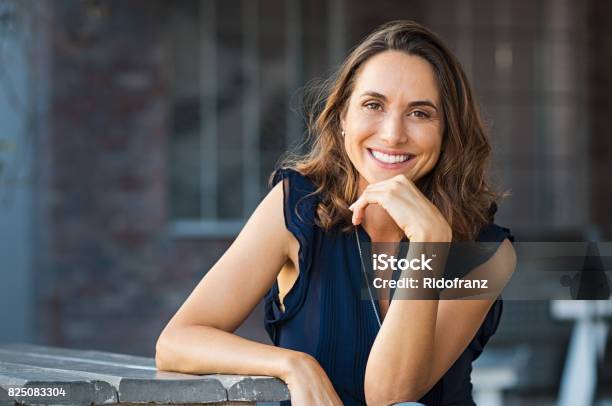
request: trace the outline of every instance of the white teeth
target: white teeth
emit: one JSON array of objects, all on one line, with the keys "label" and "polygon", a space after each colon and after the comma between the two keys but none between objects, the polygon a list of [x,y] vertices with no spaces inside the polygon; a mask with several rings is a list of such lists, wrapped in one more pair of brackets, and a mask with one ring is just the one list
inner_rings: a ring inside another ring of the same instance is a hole
[{"label": "white teeth", "polygon": [[410,155],[392,155],[380,152],[375,150],[371,150],[373,156],[378,160],[382,162],[389,163],[398,163],[403,162],[407,160],[412,156]]}]

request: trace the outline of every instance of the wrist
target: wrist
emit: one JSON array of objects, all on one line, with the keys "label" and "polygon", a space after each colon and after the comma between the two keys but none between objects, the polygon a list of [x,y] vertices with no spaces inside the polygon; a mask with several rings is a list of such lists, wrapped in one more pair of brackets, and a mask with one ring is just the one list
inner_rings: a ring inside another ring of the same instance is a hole
[{"label": "wrist", "polygon": [[413,242],[436,243],[448,243],[452,241],[452,233],[437,233],[432,232],[428,233],[424,233],[414,234],[411,238],[409,237],[410,241]]},{"label": "wrist", "polygon": [[287,349],[284,354],[282,359],[280,372],[278,377],[287,383],[299,372],[299,371],[303,369],[306,365],[316,361],[312,356],[306,353]]}]

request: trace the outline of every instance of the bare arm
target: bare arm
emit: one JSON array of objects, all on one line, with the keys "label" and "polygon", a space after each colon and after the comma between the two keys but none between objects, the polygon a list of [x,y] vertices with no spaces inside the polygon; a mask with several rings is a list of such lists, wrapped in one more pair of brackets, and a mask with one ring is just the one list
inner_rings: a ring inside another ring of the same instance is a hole
[{"label": "bare arm", "polygon": [[199,283],[161,333],[156,345],[156,364],[159,369],[194,374],[221,373],[251,375],[266,375],[278,377],[288,384],[293,404],[297,406],[315,404],[337,406],[341,403],[328,377],[315,359],[305,353],[247,340],[232,333],[248,316],[272,285],[282,267],[289,259],[297,256],[297,240],[285,227],[283,209],[283,182],[279,182],[259,205],[239,235],[230,247]]},{"label": "bare arm", "polygon": [[[367,404],[373,406],[386,405],[398,402],[418,400],[435,384],[457,359],[476,333],[497,295],[484,300],[438,300],[438,293],[433,289],[421,285],[413,294],[407,291],[409,300],[392,300],[368,357],[365,374],[364,388]],[[359,224],[364,220],[366,207],[371,204],[377,204],[386,210],[396,224],[411,241],[408,254],[411,258],[427,252],[438,253],[432,271],[439,277],[444,268],[436,265],[445,263],[446,255],[443,243],[452,242],[452,229],[440,211],[416,186],[413,181],[401,174],[383,181],[369,184],[349,209],[353,211],[353,224]],[[508,240],[504,240],[491,258],[475,269],[475,274],[483,273],[497,281],[508,280],[515,268],[516,260],[514,249]]]},{"label": "bare arm", "polygon": [[[416,401],[427,393],[452,365],[474,337],[495,299],[483,300],[393,300],[386,315],[383,325],[376,339],[369,356],[366,370],[365,389],[368,405],[378,406],[403,401]],[[490,273],[511,275],[515,268],[516,260],[514,250],[508,240],[504,240],[492,258],[479,267]]]},{"label": "bare arm", "polygon": [[156,346],[156,362],[159,369],[196,374],[213,373],[262,374],[281,377],[287,372],[286,362],[292,351],[248,340],[233,334],[254,308],[272,285],[280,270],[288,258],[289,241],[293,237],[284,226],[282,181],[278,183],[257,208],[234,242],[200,282],[161,333]]}]

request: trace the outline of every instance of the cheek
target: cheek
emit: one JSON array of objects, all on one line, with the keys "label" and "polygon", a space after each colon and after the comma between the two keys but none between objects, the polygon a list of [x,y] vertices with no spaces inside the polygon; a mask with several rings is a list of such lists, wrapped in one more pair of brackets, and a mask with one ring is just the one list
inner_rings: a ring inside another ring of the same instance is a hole
[{"label": "cheek", "polygon": [[382,123],[382,117],[369,116],[366,114],[357,114],[352,126],[357,142],[361,142],[379,131]]},{"label": "cheek", "polygon": [[416,129],[412,132],[413,136],[412,138],[415,143],[419,146],[420,150],[424,153],[435,155],[439,154],[441,147],[442,141],[442,137],[439,131],[437,126],[433,126],[428,128],[422,128]]},{"label": "cheek", "polygon": [[350,133],[354,135],[349,136],[348,130],[345,137],[344,142],[344,147],[347,154],[349,158],[353,164],[358,166],[363,160],[362,151],[363,147],[360,138],[356,137],[353,132]]},{"label": "cheek", "polygon": [[364,111],[358,106],[351,106],[347,114],[347,124],[356,142],[359,142],[374,132],[379,125],[382,119],[381,116],[373,113]]},{"label": "cheek", "polygon": [[431,150],[433,154],[437,157],[440,155],[441,151],[441,146],[442,142],[441,137],[436,137],[433,143],[432,142]]},{"label": "cheek", "polygon": [[344,143],[345,147],[351,158],[357,157],[360,152],[363,148],[363,143],[372,133],[374,125],[371,120],[364,118],[362,114],[356,114],[351,111],[347,114],[346,123],[347,123],[346,132]]},{"label": "cheek", "polygon": [[344,140],[344,147],[346,152],[348,156],[351,160],[354,160],[354,155],[353,148],[352,144],[348,135],[345,135]]},{"label": "cheek", "polygon": [[424,170],[428,171],[435,166],[441,154],[442,136],[437,125],[430,128],[422,128],[418,131],[413,132],[414,135],[413,140],[418,146],[420,151],[426,158],[423,162],[424,166]]}]

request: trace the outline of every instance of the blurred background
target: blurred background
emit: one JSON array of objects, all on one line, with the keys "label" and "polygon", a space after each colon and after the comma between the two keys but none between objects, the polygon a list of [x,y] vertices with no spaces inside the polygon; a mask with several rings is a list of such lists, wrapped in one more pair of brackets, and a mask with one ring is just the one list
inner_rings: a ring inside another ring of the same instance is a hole
[{"label": "blurred background", "polygon": [[[612,110],[612,3],[606,1],[528,0],[380,0],[376,2],[340,0],[82,0],[0,0],[0,342],[16,341],[154,356],[156,337],[201,278],[227,248],[267,190],[267,179],[282,153],[300,141],[305,130],[301,111],[303,86],[311,80],[327,77],[366,34],[390,19],[414,19],[437,31],[458,57],[472,83],[488,126],[494,150],[492,176],[496,184],[512,193],[501,205],[495,222],[513,229],[517,241],[609,241],[612,234],[612,136],[608,125]],[[593,403],[612,404],[612,358],[606,349],[607,313],[582,312],[545,301],[507,301],[500,329],[489,344],[491,365],[515,366],[489,404],[553,404],[575,385],[593,385]],[[236,333],[268,344],[260,305]],[[576,332],[582,319],[596,325],[605,337],[599,344],[576,346]],[[588,382],[564,379],[564,371],[583,372],[570,360],[587,360]]]}]

